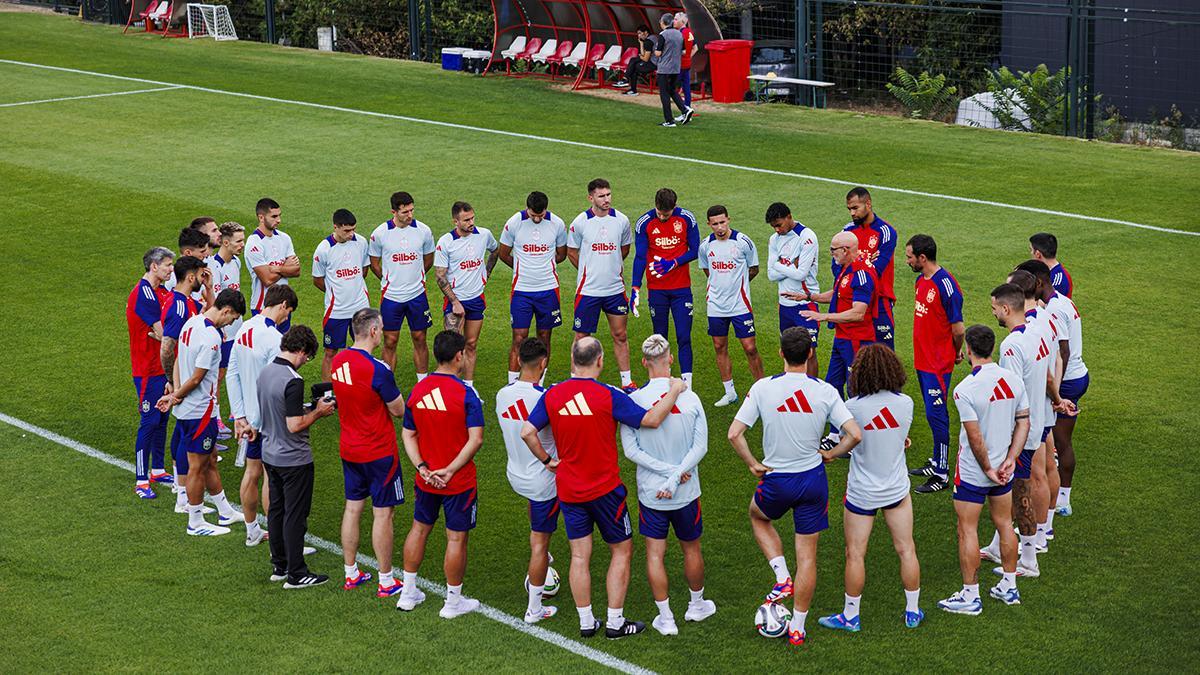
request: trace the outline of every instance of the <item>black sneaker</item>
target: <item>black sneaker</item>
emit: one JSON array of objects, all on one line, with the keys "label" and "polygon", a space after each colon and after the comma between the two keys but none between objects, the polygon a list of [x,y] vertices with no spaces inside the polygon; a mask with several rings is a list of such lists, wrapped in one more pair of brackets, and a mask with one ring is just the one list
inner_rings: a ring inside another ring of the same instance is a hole
[{"label": "black sneaker", "polygon": [[630,82],[622,79],[614,83],[613,82],[613,86],[619,88],[626,88],[630,86]]},{"label": "black sneaker", "polygon": [[645,630],[645,624],[641,622],[633,621],[625,619],[624,624],[619,628],[615,629],[606,627],[606,637],[609,639],[618,639],[640,633]]},{"label": "black sneaker", "polygon": [[269,579],[271,582],[275,582],[286,581],[288,577],[286,570],[278,569],[274,569]]},{"label": "black sneaker", "polygon": [[926,494],[938,492],[944,490],[949,487],[949,483],[946,477],[934,474],[924,484],[916,488],[915,492],[922,494]]},{"label": "black sneaker", "polygon": [[328,575],[309,573],[297,579],[290,579],[282,585],[284,589],[300,589],[319,585],[323,584],[329,580]]},{"label": "black sneaker", "polygon": [[694,109],[688,108],[683,115],[682,124],[686,124],[690,122],[694,114]]},{"label": "black sneaker", "polygon": [[912,469],[908,472],[910,476],[928,477],[932,477],[939,474],[933,462],[927,460],[927,462],[916,468]]},{"label": "black sneaker", "polygon": [[581,637],[586,638],[590,638],[595,636],[600,628],[602,624],[599,620],[594,620],[593,626],[589,629],[585,628],[581,628],[580,631]]},{"label": "black sneaker", "polygon": [[623,96],[638,96],[639,92],[631,90],[629,90],[622,93]]},{"label": "black sneaker", "polygon": [[672,121],[670,122],[664,122],[659,125],[666,128],[675,128],[677,125]]}]

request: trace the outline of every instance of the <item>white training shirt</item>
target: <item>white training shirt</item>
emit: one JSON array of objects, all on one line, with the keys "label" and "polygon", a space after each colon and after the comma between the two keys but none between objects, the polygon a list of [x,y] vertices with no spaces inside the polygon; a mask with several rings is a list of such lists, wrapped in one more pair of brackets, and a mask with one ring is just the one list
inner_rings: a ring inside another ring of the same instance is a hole
[{"label": "white training shirt", "polygon": [[605,297],[625,294],[624,271],[623,247],[632,245],[632,233],[629,218],[615,209],[610,209],[606,215],[597,216],[589,209],[576,216],[569,229],[567,246],[579,250],[579,265],[576,288],[576,296]]},{"label": "white training shirt", "polygon": [[[624,454],[637,464],[637,490],[640,503],[655,510],[669,511],[685,507],[701,495],[698,464],[708,451],[708,433],[706,417],[701,400],[693,391],[689,390],[680,394],[674,407],[661,426],[656,429],[646,427],[635,429],[622,424],[620,430]],[[653,378],[643,387],[630,395],[634,402],[648,410],[669,391],[670,378]],[[670,499],[657,499],[657,492],[663,488],[673,491]],[[691,479],[685,483],[679,483],[680,473],[691,472]]]},{"label": "white training shirt", "polygon": [[541,222],[535,223],[528,217],[527,211],[523,210],[513,215],[505,224],[500,235],[500,244],[512,247],[513,265],[512,291],[539,292],[559,289],[556,256],[558,247],[567,245],[567,234],[564,221],[548,210]]},{"label": "white training shirt", "polygon": [[499,244],[488,229],[476,226],[468,236],[460,236],[456,228],[445,234],[438,240],[434,254],[434,266],[447,268],[447,278],[456,296],[461,301],[477,298],[483,294],[487,280],[486,260],[490,252],[496,250]]},{"label": "white training shirt", "polygon": [[180,332],[177,361],[181,382],[190,379],[197,368],[203,368],[207,370],[203,380],[172,409],[176,418],[185,420],[216,419],[220,417],[218,398],[219,372],[222,339],[219,330],[202,314],[197,314],[187,321]]},{"label": "white training shirt", "polygon": [[1046,386],[1048,373],[1053,359],[1052,344],[1037,327],[1022,325],[1008,334],[1000,345],[1000,356],[998,363],[1003,368],[1021,376],[1030,404],[1030,432],[1025,445],[1025,450],[1035,450],[1041,442],[1041,430],[1047,425],[1046,419]]},{"label": "white training shirt", "polygon": [[257,381],[261,372],[279,353],[282,336],[275,324],[260,313],[245,322],[235,336],[226,373],[226,387],[232,415],[235,419],[244,417],[255,430],[263,429],[257,394]]},{"label": "white training shirt", "polygon": [[399,227],[391,219],[378,226],[371,235],[368,249],[369,257],[380,257],[382,277],[382,297],[388,300],[398,302],[407,302],[425,292],[426,271],[424,265],[424,256],[434,252],[435,244],[431,230],[423,223],[414,219],[408,227]]},{"label": "white training shirt", "polygon": [[1059,340],[1067,339],[1069,346],[1069,358],[1064,368],[1063,381],[1081,378],[1089,373],[1082,357],[1082,331],[1081,318],[1074,301],[1062,294],[1056,292],[1045,305],[1054,317],[1056,326],[1060,329]]},{"label": "white training shirt", "polygon": [[[813,231],[797,222],[789,233],[781,235],[777,233],[772,234],[769,240],[767,273],[768,279],[779,284],[778,292],[793,292],[803,294],[806,290],[815,295],[819,292],[817,277],[818,257],[818,239]],[[779,304],[783,306],[794,306],[803,302],[792,300],[779,296]]]},{"label": "white training shirt", "polygon": [[846,494],[846,499],[855,506],[864,509],[874,509],[892,505],[904,498],[911,487],[905,460],[905,442],[912,424],[914,404],[909,396],[896,392],[884,391],[862,397],[853,397],[845,404],[863,430],[862,441],[851,452]]},{"label": "white training shirt", "polygon": [[761,379],[752,386],[734,419],[752,427],[761,417],[763,421],[763,464],[778,472],[791,473],[803,472],[819,466],[823,460],[818,451],[827,424],[831,423],[836,428],[842,427],[852,416],[835,388],[825,382],[802,373],[784,373]]},{"label": "white training shirt", "polygon": [[[1026,325],[1038,332],[1045,338],[1052,352],[1047,368],[1055,373],[1061,358],[1059,349],[1058,330],[1051,314],[1043,307],[1038,307],[1033,310],[1026,312]],[[1046,395],[1043,416],[1043,425],[1048,426],[1053,426],[1056,420],[1057,413],[1053,408],[1053,401]]]},{"label": "white training shirt", "polygon": [[325,306],[324,319],[350,319],[358,311],[369,306],[369,298],[365,278],[365,269],[369,266],[368,241],[355,233],[350,240],[339,243],[331,235],[322,240],[316,248],[313,258],[312,277],[325,279]]},{"label": "white training shirt", "polygon": [[[262,309],[267,289],[253,269],[265,265],[282,265],[287,258],[296,255],[290,236],[279,229],[275,229],[273,236],[267,236],[262,229],[255,229],[247,238],[243,255],[246,268],[250,273],[252,284],[250,306],[255,312]],[[275,283],[287,285],[289,280],[282,277]]]},{"label": "white training shirt", "polygon": [[[544,466],[531,452],[521,436],[521,430],[531,411],[545,391],[535,384],[518,380],[503,387],[497,392],[495,410],[507,452],[507,474],[511,487],[521,496],[534,501],[546,501],[556,496],[555,475]],[[547,426],[539,432],[538,436],[545,451],[556,458],[557,453],[551,428]]]},{"label": "white training shirt", "polygon": [[[206,262],[212,277],[214,300],[223,290],[230,289],[240,291],[241,261],[235,257],[227,261],[222,259],[218,253],[209,257]],[[223,340],[227,342],[233,339],[242,324],[243,320],[240,316],[232,323],[221,330]]]},{"label": "white training shirt", "polygon": [[727,239],[720,241],[713,233],[701,242],[698,251],[699,267],[707,272],[707,317],[729,317],[752,313],[749,270],[759,265],[756,247],[750,237],[732,229]]},{"label": "white training shirt", "polygon": [[[975,369],[954,388],[953,397],[962,423],[978,422],[987,447],[989,461],[992,467],[998,469],[1005,459],[1012,441],[1017,412],[1029,409],[1028,397],[1021,377],[995,363],[988,363]],[[990,487],[998,485],[988,478],[974,457],[964,423],[960,431],[955,482],[963,481],[978,487]]]}]

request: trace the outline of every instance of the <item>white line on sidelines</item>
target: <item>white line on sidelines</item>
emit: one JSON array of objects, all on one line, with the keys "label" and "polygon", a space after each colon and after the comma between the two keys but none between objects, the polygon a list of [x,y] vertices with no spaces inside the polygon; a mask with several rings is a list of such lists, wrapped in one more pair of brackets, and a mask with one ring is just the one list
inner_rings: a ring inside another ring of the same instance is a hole
[{"label": "white line on sidelines", "polygon": [[89,99],[139,94],[180,89],[185,87],[175,85],[161,87],[148,89],[114,92],[75,96],[25,101],[6,103],[0,104],[0,108],[4,108],[39,104],[74,100]]},{"label": "white line on sidelines", "polygon": [[[609,668],[626,673],[642,675],[655,675],[652,671],[538,626],[527,624],[521,619],[481,602],[478,613],[503,625]],[[92,458],[96,459],[133,474],[135,468],[133,464],[103,452],[80,442],[0,412],[0,421]],[[344,550],[335,543],[308,533],[305,540],[315,547],[333,554],[340,559]],[[419,577],[418,584],[427,591],[443,598],[447,594],[444,586]],[[379,564],[376,559],[361,553],[357,556],[358,562],[378,571]],[[259,515],[260,522],[266,522]]]},{"label": "white line on sidelines", "polygon": [[1113,224],[1166,233],[1200,237],[1200,232],[1196,232],[1151,225],[1124,220],[1006,203],[996,201],[865,183],[792,172],[755,167],[724,162],[617,147],[427,119],[304,101],[279,98],[199,86],[171,83],[147,79],[5,59],[0,59],[0,63],[128,81],[162,85],[224,95],[409,122],[572,146],[577,147],[756,173],[848,186],[861,185],[870,189],[1014,210],[1086,221]]}]

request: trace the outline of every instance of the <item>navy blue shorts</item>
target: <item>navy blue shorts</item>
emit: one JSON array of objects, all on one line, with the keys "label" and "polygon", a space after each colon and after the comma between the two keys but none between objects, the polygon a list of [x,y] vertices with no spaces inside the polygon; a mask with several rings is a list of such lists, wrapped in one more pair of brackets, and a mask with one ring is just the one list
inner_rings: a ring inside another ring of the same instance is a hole
[{"label": "navy blue shorts", "polygon": [[[290,313],[286,319],[282,322],[275,325],[275,327],[281,335],[286,333],[290,329],[291,325],[290,320],[291,318]],[[251,309],[251,316],[256,316],[261,313],[261,310],[257,310]]]},{"label": "navy blue shorts", "polygon": [[1028,480],[1032,474],[1032,467],[1034,456],[1036,449],[1032,450],[1022,449],[1017,459],[1014,472],[1014,478]]},{"label": "navy blue shorts", "polygon": [[899,506],[905,500],[903,498],[891,504],[877,508],[865,508],[854,505],[848,498],[844,498],[844,506],[845,510],[858,515],[873,517],[881,509],[885,511],[893,509]]},{"label": "navy blue shorts", "polygon": [[262,457],[263,436],[262,432],[259,432],[253,441],[249,441],[247,444],[246,458],[261,461]]},{"label": "navy blue shorts", "polygon": [[165,374],[146,377],[133,377],[133,382],[139,398],[139,413],[142,424],[150,425],[165,424],[164,416],[170,414],[161,412],[155,407],[158,401],[164,394],[167,381]]},{"label": "navy blue shorts", "polygon": [[798,326],[806,329],[809,333],[814,347],[817,343],[819,332],[819,322],[799,316],[801,311],[818,311],[819,307],[815,303],[803,303],[793,306],[779,305],[779,329],[781,333],[788,328]]},{"label": "navy blue shorts", "polygon": [[[1090,380],[1090,373],[1079,378],[1068,380],[1062,380],[1060,387],[1060,396],[1071,401],[1077,405],[1082,397],[1086,392],[1088,388]],[[1077,416],[1078,413],[1071,415],[1058,413],[1057,419],[1071,419]]]},{"label": "navy blue shorts", "polygon": [[337,319],[335,318],[327,318],[323,324],[323,343],[325,348],[330,349],[341,349],[346,347],[348,343],[353,341],[354,337],[352,325],[352,318]]},{"label": "navy blue shorts", "polygon": [[776,520],[792,510],[796,534],[812,534],[828,529],[828,485],[824,465],[822,464],[812,469],[796,473],[770,472],[761,479],[754,494],[754,502],[762,513],[772,520]]},{"label": "navy blue shorts", "polygon": [[1012,482],[1002,486],[979,487],[956,478],[953,488],[953,500],[973,503],[982,505],[988,497],[997,497],[1010,493],[1012,489]]},{"label": "navy blue shorts", "polygon": [[393,507],[404,502],[404,493],[403,478],[399,463],[399,455],[361,463],[342,460],[344,479],[344,488],[345,500],[356,501],[364,500],[369,496],[375,508]]},{"label": "navy blue shorts", "polygon": [[234,341],[229,340],[227,341],[223,341],[221,345],[221,357],[219,365],[220,369],[227,369],[230,358]]},{"label": "navy blue shorts", "polygon": [[703,534],[703,526],[700,499],[698,498],[682,507],[672,510],[656,510],[639,501],[639,533],[647,538],[666,539],[669,528],[674,530],[676,537],[681,541],[694,541]]},{"label": "navy blue shorts", "polygon": [[629,303],[625,293],[599,297],[582,295],[577,297],[574,310],[574,330],[579,333],[592,334],[596,332],[601,311],[606,314],[623,316],[629,314]]},{"label": "navy blue shorts", "polygon": [[205,424],[201,424],[202,419],[192,420],[177,419],[174,428],[171,441],[172,457],[176,465],[177,473],[186,475],[190,468],[188,453],[205,455],[210,454],[215,449],[217,438],[217,423],[215,418],[209,418]]},{"label": "navy blue shorts", "polygon": [[735,335],[739,339],[754,337],[756,333],[755,330],[754,317],[752,313],[745,313],[740,315],[728,317],[708,317],[708,335],[714,337],[727,337],[731,324]]},{"label": "navy blue shorts", "polygon": [[577,539],[590,536],[594,527],[599,528],[601,536],[606,543],[613,544],[622,542],[632,538],[632,528],[626,503],[627,490],[622,483],[608,493],[590,501],[581,503],[560,502],[568,539]]},{"label": "navy blue shorts", "polygon": [[554,329],[562,325],[562,319],[559,295],[557,289],[537,292],[514,291],[510,300],[511,328],[516,329],[529,329],[536,316],[536,325],[538,331]]},{"label": "navy blue shorts", "polygon": [[1052,432],[1054,428],[1054,425],[1044,427],[1041,433],[1041,442],[1045,442]]},{"label": "navy blue shorts", "polygon": [[556,497],[543,501],[528,500],[530,525],[532,531],[543,533],[552,533],[556,531],[558,526],[558,517],[560,510],[560,504]]},{"label": "navy blue shorts", "polygon": [[476,527],[477,507],[477,488],[472,488],[458,494],[446,495],[424,491],[418,485],[414,485],[416,497],[414,508],[414,520],[431,526],[437,522],[439,511],[444,511],[446,518],[446,529],[455,531],[466,532]]},{"label": "navy blue shorts", "polygon": [[[477,297],[465,300],[459,299],[464,309],[464,319],[468,321],[479,321],[483,319],[486,307],[486,301],[485,296],[481,295]],[[452,304],[446,301],[443,307],[443,315],[449,315],[452,311]]]},{"label": "navy blue shorts", "polygon": [[432,324],[429,303],[426,295],[422,293],[405,302],[391,300],[384,298],[381,303],[380,310],[385,331],[399,331],[407,320],[410,331],[426,331]]}]

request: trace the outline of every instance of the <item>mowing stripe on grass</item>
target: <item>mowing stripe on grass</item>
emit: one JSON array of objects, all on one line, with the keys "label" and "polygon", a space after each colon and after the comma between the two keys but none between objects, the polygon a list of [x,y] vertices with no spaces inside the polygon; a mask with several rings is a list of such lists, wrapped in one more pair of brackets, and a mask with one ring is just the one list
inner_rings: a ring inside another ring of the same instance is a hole
[{"label": "mowing stripe on grass", "polygon": [[185,88],[177,85],[170,85],[156,88],[95,94],[54,98],[6,103],[0,104],[0,108],[14,107],[56,102],[100,98],[166,91]]},{"label": "mowing stripe on grass", "polygon": [[[625,673],[641,675],[654,675],[654,671],[644,668],[538,626],[526,624],[522,619],[504,612],[481,602],[478,613],[509,628],[513,629],[609,668]],[[84,455],[101,461],[131,473],[136,470],[133,464],[80,442],[0,412],[0,421]],[[344,550],[337,544],[309,533],[305,540],[315,547],[333,554],[340,559]],[[422,588],[436,596],[444,597],[446,593],[445,587],[420,577],[417,582]],[[359,552],[357,558],[358,562],[375,570],[379,570],[379,562],[375,559]],[[265,518],[260,515],[258,519],[265,527]]]},{"label": "mowing stripe on grass", "polygon": [[609,146],[503,130],[344,107],[305,101],[280,98],[192,85],[179,84],[99,72],[4,59],[0,62],[12,65],[151,84],[251,99],[416,123],[565,145],[672,161],[848,186],[861,185],[870,189],[1014,210],[1086,221],[1113,224],[1153,231],[1190,236],[1200,236],[1200,232],[1193,232],[1123,220],[960,196],[858,182],[812,175],[660,153]]}]

